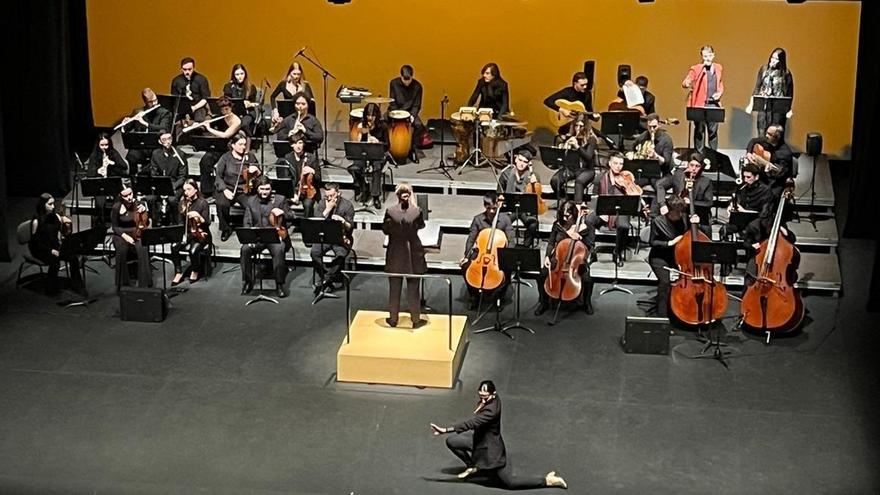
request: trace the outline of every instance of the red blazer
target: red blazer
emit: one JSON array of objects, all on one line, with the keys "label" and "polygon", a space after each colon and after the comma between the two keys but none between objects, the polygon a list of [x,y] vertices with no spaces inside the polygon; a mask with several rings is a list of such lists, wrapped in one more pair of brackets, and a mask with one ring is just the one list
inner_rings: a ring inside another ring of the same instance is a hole
[{"label": "red blazer", "polygon": [[[682,83],[682,87],[687,87],[689,82],[693,82],[692,91],[688,99],[688,106],[693,107],[704,107],[707,98],[708,86],[708,79],[703,73],[703,64],[702,63],[691,66],[686,77]],[[711,70],[716,74],[717,84],[717,92],[724,94],[724,88],[722,75],[723,71],[721,64],[713,63]]]}]

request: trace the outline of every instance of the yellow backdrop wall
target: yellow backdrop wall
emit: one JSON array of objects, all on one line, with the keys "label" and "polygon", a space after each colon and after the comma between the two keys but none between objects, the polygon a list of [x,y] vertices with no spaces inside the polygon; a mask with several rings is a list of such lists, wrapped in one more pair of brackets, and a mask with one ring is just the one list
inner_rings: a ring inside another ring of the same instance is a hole
[{"label": "yellow backdrop wall", "polygon": [[[139,93],[145,85],[167,93],[171,78],[179,72],[179,59],[186,55],[196,58],[196,70],[208,76],[213,94],[220,92],[234,62],[245,63],[254,82],[266,77],[273,85],[282,78],[295,52],[305,44],[339,80],[329,82],[328,129],[338,130],[347,125],[347,107],[333,97],[340,83],[369,87],[374,93],[388,95],[388,82],[405,62],[411,64],[425,88],[422,117],[437,117],[443,92],[448,93],[452,109],[465,104],[484,63],[495,60],[511,87],[511,108],[540,133],[549,127],[541,101],[546,95],[569,84],[571,73],[581,69],[585,59],[597,60],[595,100],[598,109],[614,98],[617,64],[632,64],[634,74],[648,75],[660,115],[683,118],[685,93],[679,86],[689,65],[699,62],[699,46],[714,44],[717,61],[725,66],[727,122],[720,130],[720,147],[741,147],[755,132],[752,118],[742,111],[752,90],[757,70],[776,45],[786,48],[795,83],[794,115],[788,130],[789,142],[802,147],[806,132],[823,132],[826,152],[848,157],[851,138],[860,6],[857,2],[810,2],[792,6],[781,0],[664,0],[644,5],[632,0],[354,0],[348,5],[333,5],[324,0],[253,0],[248,2],[155,0],[148,2],[89,0],[87,4],[93,109],[97,125],[110,125],[140,104]],[[320,72],[306,64],[306,75],[321,99]],[[687,143],[687,126],[671,129],[677,145]]]}]

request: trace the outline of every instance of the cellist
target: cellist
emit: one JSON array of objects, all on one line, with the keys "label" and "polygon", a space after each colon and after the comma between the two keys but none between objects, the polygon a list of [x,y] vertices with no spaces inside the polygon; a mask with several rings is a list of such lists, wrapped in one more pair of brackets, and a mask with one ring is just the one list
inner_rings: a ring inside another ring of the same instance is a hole
[{"label": "cellist", "polygon": [[[490,229],[498,209],[498,195],[493,192],[487,192],[483,197],[484,211],[474,217],[471,222],[463,256],[459,263],[464,274],[478,254],[478,249],[475,249],[475,243],[480,232],[486,229]],[[514,238],[514,231],[510,218],[506,215],[500,214],[498,218],[496,228],[505,235],[508,240]],[[469,310],[477,309],[479,289],[466,284],[470,295]],[[506,287],[506,283],[497,289],[503,291]]]},{"label": "cellist", "polygon": [[[586,208],[582,209],[575,201],[565,200],[560,206],[557,213],[557,219],[552,226],[538,282],[539,304],[535,312],[536,317],[542,314],[549,308],[550,298],[545,289],[545,281],[558,262],[556,254],[557,245],[564,239],[571,239],[582,244],[592,253],[595,243],[595,229],[581,218],[586,215]],[[581,278],[581,306],[586,314],[593,314],[591,299],[594,284],[591,278],[588,262],[585,260],[577,270]]]},{"label": "cellist", "polygon": [[689,219],[686,216],[687,204],[680,196],[672,195],[666,201],[666,207],[663,214],[656,216],[651,222],[649,243],[651,247],[648,257],[648,261],[654,274],[658,280],[657,305],[657,317],[667,317],[670,288],[670,273],[666,268],[676,268],[675,246],[688,231],[691,222],[699,222],[699,216],[695,215]]}]

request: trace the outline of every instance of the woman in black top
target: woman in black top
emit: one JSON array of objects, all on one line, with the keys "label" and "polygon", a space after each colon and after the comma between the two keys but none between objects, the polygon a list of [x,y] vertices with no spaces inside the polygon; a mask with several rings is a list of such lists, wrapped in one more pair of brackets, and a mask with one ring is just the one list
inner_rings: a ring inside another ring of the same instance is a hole
[{"label": "woman in black top", "polygon": [[223,95],[229,98],[240,99],[244,99],[245,114],[240,116],[240,128],[246,132],[249,136],[253,136],[253,125],[256,119],[256,108],[260,105],[257,101],[257,88],[250,83],[247,70],[243,64],[235,64],[232,69],[230,79],[223,87]]},{"label": "woman in black top", "polygon": [[501,77],[500,70],[497,64],[493,63],[488,63],[481,70],[482,77],[477,82],[473,92],[468,101],[468,106],[475,106],[479,98],[479,106],[491,108],[494,110],[493,118],[498,119],[509,113],[509,90],[507,82]]},{"label": "woman in black top", "polygon": [[[670,273],[666,268],[677,268],[675,257],[675,246],[688,231],[690,224],[685,216],[685,212],[688,208],[684,200],[679,195],[672,195],[666,201],[667,210],[665,214],[656,216],[651,222],[649,243],[651,247],[648,257],[648,261],[654,274],[658,278],[657,312],[658,317],[666,317],[668,313],[668,301],[671,283],[670,278]],[[690,218],[690,223],[699,223],[699,217],[695,215]]]},{"label": "woman in black top", "polygon": [[[290,135],[291,152],[286,155],[276,169],[277,178],[291,178],[294,185],[294,193],[291,200],[294,205],[302,202],[305,218],[314,217],[314,205],[320,198],[320,192],[322,181],[320,162],[315,154],[305,150],[305,136],[301,133],[295,133]],[[316,191],[316,195],[312,199],[300,195],[302,180],[307,174],[312,174],[312,184]]]},{"label": "woman in black top", "polygon": [[595,173],[597,139],[593,132],[586,114],[580,114],[567,128],[567,134],[559,136],[560,148],[575,150],[579,157],[578,168],[572,169],[561,167],[550,180],[551,185],[560,199],[566,196],[565,185],[570,179],[575,181],[574,203],[579,204],[584,203],[584,192],[588,185],[594,181]]},{"label": "woman in black top", "polygon": [[[171,258],[176,271],[170,285],[175,286],[181,283],[185,272],[190,271],[189,283],[195,283],[199,278],[199,270],[204,267],[207,255],[206,251],[212,242],[210,231],[210,212],[208,203],[200,194],[195,180],[188,178],[183,187],[183,193],[180,199],[179,210],[179,219],[186,227],[186,233],[185,240],[174,245],[171,251]],[[181,251],[188,252],[190,259],[190,264],[186,270],[182,270]],[[191,221],[198,223],[198,229],[194,229],[191,225]]]},{"label": "woman in black top", "polygon": [[[793,98],[793,77],[787,66],[787,59],[785,49],[777,47],[771,53],[767,63],[761,66],[757,73],[753,95],[783,97]],[[785,113],[766,110],[762,108],[756,108],[758,136],[762,136],[770,124],[779,124],[784,128],[787,121],[794,113],[790,110]],[[750,100],[747,110],[750,114],[753,107],[753,100]]]},{"label": "woman in black top", "polygon": [[110,136],[106,133],[99,133],[99,134],[92,152],[88,160],[87,173],[87,177],[126,177],[129,173],[129,168],[128,164],[114,147]]},{"label": "woman in black top", "polygon": [[[355,193],[355,198],[360,197],[360,201],[366,204],[372,195],[374,208],[382,208],[380,199],[384,161],[368,162],[359,160],[354,162],[347,169],[354,179]],[[363,120],[358,126],[361,142],[383,143],[387,149],[389,142],[388,129],[381,116],[381,111],[378,105],[374,103],[368,103],[364,109]],[[368,189],[365,174],[368,173],[368,168],[371,175],[371,183]]]},{"label": "woman in black top", "polygon": [[28,243],[28,247],[32,256],[48,265],[46,289],[46,294],[54,294],[58,292],[57,277],[61,261],[68,262],[68,272],[71,282],[71,288],[75,290],[82,290],[82,283],[78,258],[69,251],[62,235],[62,231],[65,224],[68,229],[72,226],[71,220],[58,214],[55,209],[55,198],[47,193],[43,193],[38,200],[35,213],[31,223],[31,237]]},{"label": "woman in black top", "polygon": [[116,283],[117,291],[123,286],[129,285],[130,275],[129,277],[128,257],[131,250],[136,253],[137,261],[138,287],[152,287],[152,280],[149,251],[136,236],[137,226],[137,214],[146,211],[146,206],[135,199],[134,192],[130,186],[126,186],[120,193],[117,202],[111,207],[111,227],[114,233],[113,240],[116,256]]},{"label": "woman in black top", "polygon": [[[585,221],[586,208],[583,209],[584,217],[580,216],[581,210],[576,202],[565,200],[558,209],[557,219],[552,226],[542,267],[538,281],[539,305],[535,312],[536,316],[544,313],[550,305],[550,298],[545,290],[544,283],[551,270],[555,268],[557,263],[556,250],[558,243],[569,238],[584,244],[588,250],[593,251],[595,242],[595,228]],[[583,308],[587,314],[593,314],[591,299],[594,284],[590,276],[589,265],[586,259],[578,271],[582,281],[580,300]]]},{"label": "woman in black top", "polygon": [[283,118],[278,111],[277,104],[277,99],[280,94],[284,100],[290,100],[298,93],[304,93],[308,100],[308,113],[312,115],[316,115],[315,100],[311,85],[305,80],[302,67],[299,62],[293,62],[288,69],[286,78],[278,83],[270,95],[270,101],[272,109],[272,124],[277,125]]}]

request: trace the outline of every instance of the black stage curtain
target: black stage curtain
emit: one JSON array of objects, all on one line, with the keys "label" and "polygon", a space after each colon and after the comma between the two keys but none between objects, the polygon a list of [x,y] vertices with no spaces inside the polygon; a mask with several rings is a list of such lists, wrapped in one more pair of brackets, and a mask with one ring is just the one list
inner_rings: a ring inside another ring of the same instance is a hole
[{"label": "black stage curtain", "polygon": [[[7,196],[32,197],[47,192],[60,197],[70,191],[73,146],[89,140],[93,127],[89,84],[87,30],[84,0],[60,1],[13,2],[2,17],[2,41],[7,75],[0,79],[0,149],[0,207],[4,213]],[[20,219],[6,219],[0,213],[0,250],[7,251],[6,221],[17,223]]]}]

